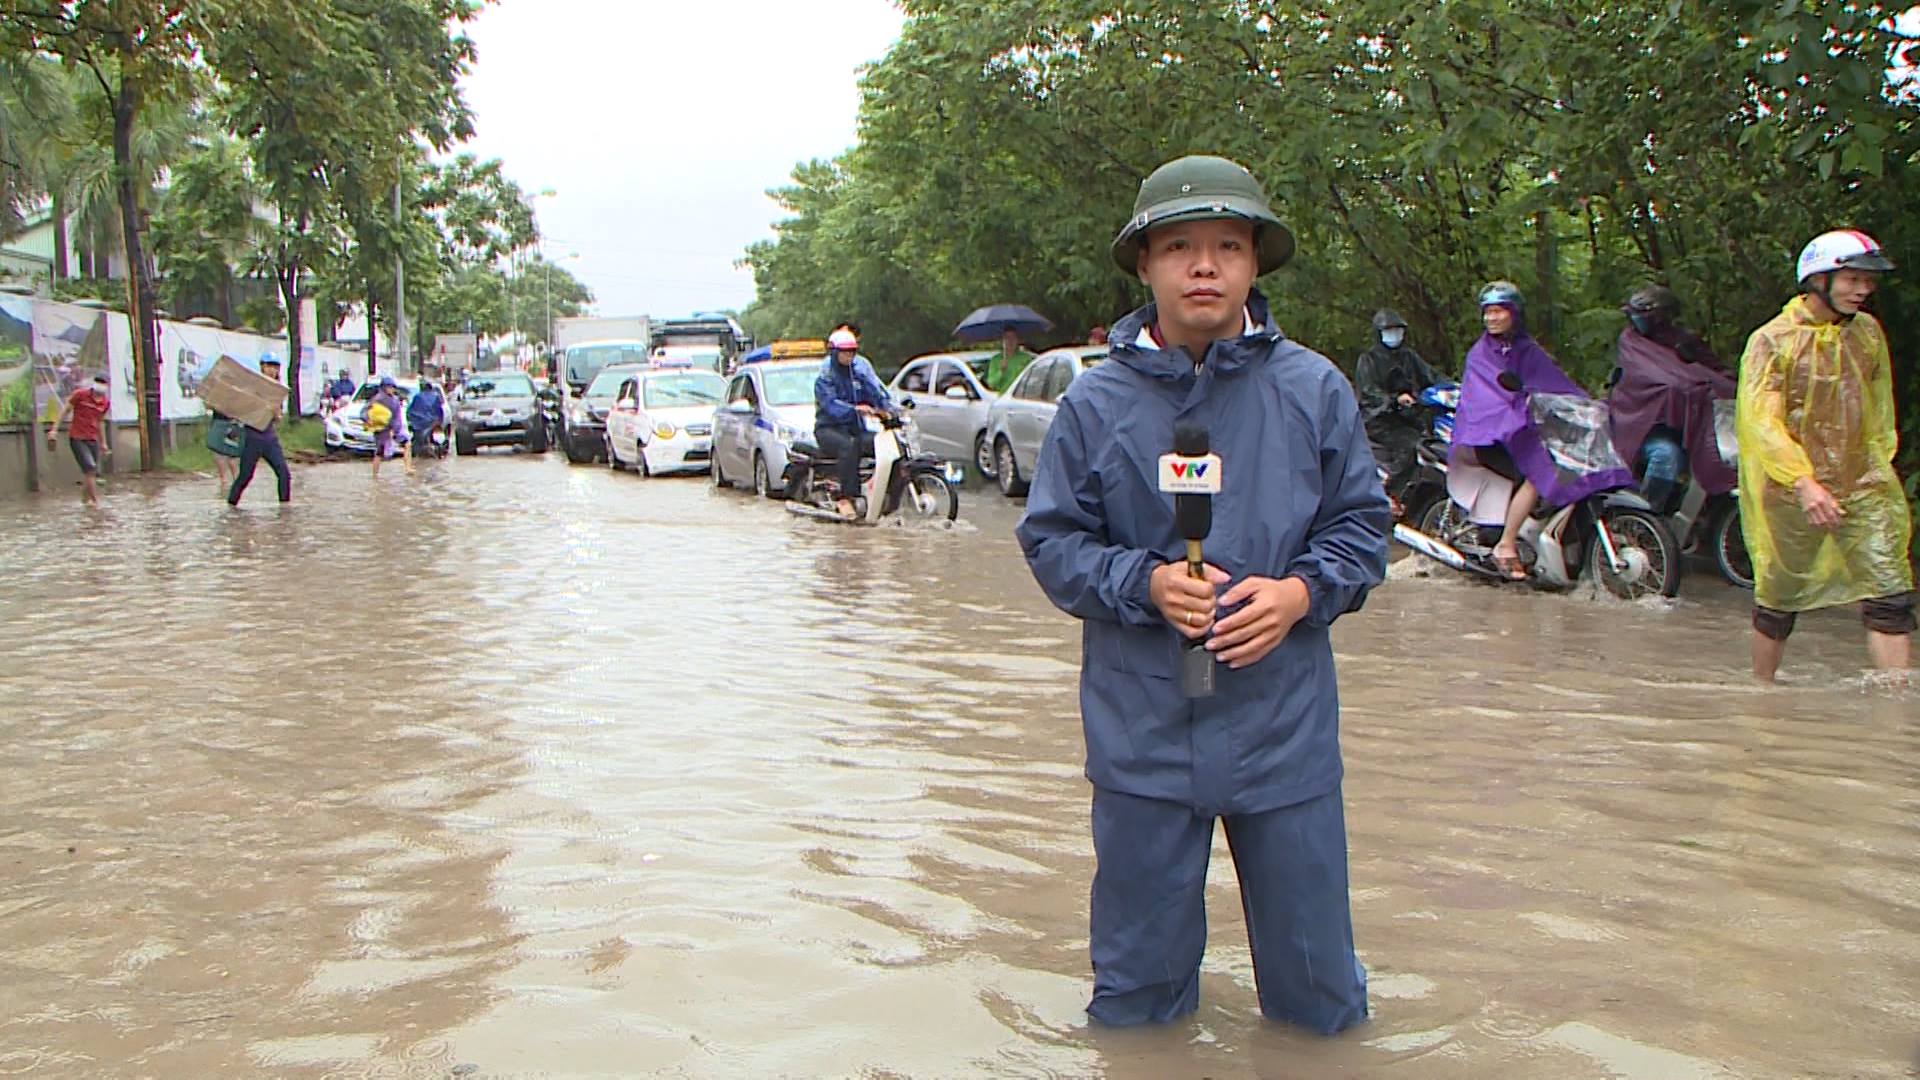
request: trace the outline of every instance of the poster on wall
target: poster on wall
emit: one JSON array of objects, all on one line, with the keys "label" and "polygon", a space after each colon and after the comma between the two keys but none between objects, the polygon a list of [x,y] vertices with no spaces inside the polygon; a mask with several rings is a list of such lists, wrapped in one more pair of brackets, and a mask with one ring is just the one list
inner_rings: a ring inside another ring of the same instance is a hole
[{"label": "poster on wall", "polygon": [[[0,422],[24,423],[38,413],[45,423],[58,416],[62,402],[99,372],[109,375],[112,420],[121,424],[139,420],[139,395],[129,320],[122,314],[86,305],[58,303],[30,297],[0,296]],[[285,357],[286,339],[245,334],[213,326],[162,320],[158,327],[158,376],[162,417],[170,421],[203,418],[207,411],[197,392],[200,381],[220,357],[227,356],[256,372],[263,353]],[[344,371],[357,387],[365,380],[366,355],[313,342],[309,328],[301,359],[302,413],[316,413],[327,384]]]},{"label": "poster on wall", "polygon": [[[95,308],[9,297],[0,299],[0,421],[23,424],[38,415],[44,423],[57,419],[64,400],[98,374],[109,373],[109,334],[105,312]],[[110,391],[118,407],[118,391]]]},{"label": "poster on wall", "polygon": [[0,296],[0,422],[11,423],[26,422],[32,414],[34,406],[34,364],[32,348],[32,303],[24,298]]}]

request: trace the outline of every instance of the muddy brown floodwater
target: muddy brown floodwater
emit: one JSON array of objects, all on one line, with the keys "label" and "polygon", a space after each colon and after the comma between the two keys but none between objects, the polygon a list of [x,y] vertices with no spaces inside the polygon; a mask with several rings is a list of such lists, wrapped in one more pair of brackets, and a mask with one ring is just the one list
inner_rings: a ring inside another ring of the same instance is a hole
[{"label": "muddy brown floodwater", "polygon": [[1670,608],[1517,593],[1419,574],[1409,562],[1338,628],[1356,935],[1371,976],[1374,1019],[1331,1041],[1260,1021],[1229,856],[1215,851],[1202,1008],[1191,1022],[1127,1033],[1087,1027],[1086,903],[1092,866],[1075,692],[1078,632],[1034,587],[1010,535],[1018,507],[969,489],[958,530],[856,530],[799,519],[742,494],[507,455],[387,473],[373,498],[363,467],[302,470],[295,507],[227,511],[206,484],[117,485],[94,514],[66,493],[0,506],[0,1073],[41,1076],[1296,1077],[1523,1078],[1910,1077],[1920,1031],[1920,702],[1861,680],[1859,625],[1843,613],[1803,620],[1779,691],[1747,683],[1743,599],[1701,570]]}]

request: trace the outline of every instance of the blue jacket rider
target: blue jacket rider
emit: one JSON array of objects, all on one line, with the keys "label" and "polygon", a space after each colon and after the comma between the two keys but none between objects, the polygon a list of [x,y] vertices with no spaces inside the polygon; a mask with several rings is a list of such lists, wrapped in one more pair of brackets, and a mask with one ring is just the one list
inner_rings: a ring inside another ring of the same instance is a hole
[{"label": "blue jacket rider", "polygon": [[409,429],[416,437],[425,433],[435,426],[444,423],[444,397],[435,383],[428,381],[421,383],[421,388],[409,401],[406,408],[406,418]]},{"label": "blue jacket rider", "polygon": [[815,440],[825,454],[834,458],[838,494],[837,503],[841,516],[851,518],[854,513],[853,497],[860,491],[860,459],[874,453],[873,434],[865,426],[865,416],[892,412],[891,398],[868,361],[857,354],[858,341],[851,332],[841,328],[829,337],[829,355],[816,379],[814,390],[816,403]]},{"label": "blue jacket rider", "polygon": [[[1283,336],[1251,280],[1287,260],[1293,241],[1246,170],[1222,158],[1185,158],[1162,167],[1143,185],[1134,216],[1113,246],[1116,261],[1152,286],[1155,300],[1114,327],[1110,358],[1075,380],[1062,397],[1042,449],[1017,535],[1035,577],[1053,603],[1083,622],[1081,703],[1097,865],[1091,905],[1090,943],[1095,977],[1089,1016],[1107,1025],[1167,1021],[1195,1010],[1205,933],[1204,887],[1215,817],[1224,819],[1242,892],[1262,1013],[1331,1034],[1367,1017],[1364,971],[1355,956],[1348,901],[1337,688],[1329,628],[1384,578],[1389,511],[1351,386],[1331,362]],[[1158,458],[1171,450],[1176,423],[1203,425],[1223,466],[1205,550],[1207,581],[1187,577],[1172,496],[1158,491]],[[1209,642],[1217,663],[1215,696],[1189,700],[1180,681],[1183,639]]]}]

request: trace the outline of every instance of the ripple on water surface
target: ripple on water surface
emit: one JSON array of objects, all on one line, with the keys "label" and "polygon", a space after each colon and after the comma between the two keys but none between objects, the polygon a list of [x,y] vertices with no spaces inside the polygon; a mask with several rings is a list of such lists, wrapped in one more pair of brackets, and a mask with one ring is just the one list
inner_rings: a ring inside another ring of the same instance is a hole
[{"label": "ripple on water surface", "polygon": [[1334,1041],[1259,1022],[1228,850],[1217,842],[1210,878],[1210,942],[1197,1017],[1158,1031],[1087,1028],[1086,896],[1092,868],[1077,712],[1078,630],[1033,587],[1010,535],[1019,506],[970,488],[959,529],[850,529],[793,518],[774,504],[691,480],[650,480],[521,456],[485,455],[369,480],[364,464],[301,470],[297,504],[226,511],[203,484],[114,483],[98,515],[51,497],[12,503],[0,523],[8,635],[0,641],[0,866],[0,1071],[55,1075],[1398,1076],[1426,1078],[1907,1076],[1916,1003],[1908,979],[1920,954],[1920,866],[1912,693],[1858,677],[1858,625],[1842,613],[1802,620],[1781,691],[1759,692],[1744,679],[1745,599],[1700,572],[1677,604],[1643,605],[1502,590],[1396,563],[1388,584],[1338,627],[1356,934],[1373,977],[1373,1021]]}]

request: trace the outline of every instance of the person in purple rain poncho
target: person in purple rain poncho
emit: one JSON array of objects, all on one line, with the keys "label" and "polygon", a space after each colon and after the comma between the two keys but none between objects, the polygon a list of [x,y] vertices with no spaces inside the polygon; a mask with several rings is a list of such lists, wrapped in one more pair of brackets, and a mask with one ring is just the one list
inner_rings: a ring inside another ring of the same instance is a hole
[{"label": "person in purple rain poncho", "polygon": [[1631,323],[1619,335],[1614,382],[1608,396],[1614,446],[1640,477],[1643,495],[1661,513],[1671,509],[1680,493],[1679,478],[1688,473],[1710,495],[1724,494],[1736,486],[1735,466],[1721,457],[1715,426],[1715,401],[1733,401],[1737,387],[1730,372],[1702,340],[1676,323],[1680,305],[1676,294],[1661,285],[1647,285],[1635,291],[1622,309]]},{"label": "person in purple rain poncho", "polygon": [[[1525,331],[1522,295],[1513,283],[1498,280],[1483,288],[1478,298],[1486,331],[1471,349],[1466,360],[1459,407],[1456,414],[1451,456],[1521,482],[1508,504],[1501,535],[1492,552],[1496,566],[1509,580],[1524,581],[1528,577],[1516,547],[1518,532],[1544,497],[1549,505],[1566,505],[1602,490],[1631,486],[1632,475],[1622,468],[1575,475],[1558,469],[1528,414],[1528,396],[1543,393],[1590,396],[1560,370],[1552,357]],[[1496,381],[1502,372],[1510,372],[1520,380],[1521,391],[1509,391]]]}]

